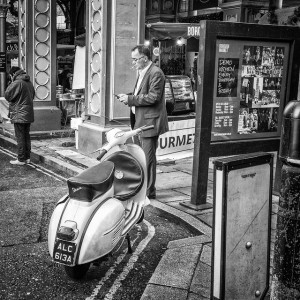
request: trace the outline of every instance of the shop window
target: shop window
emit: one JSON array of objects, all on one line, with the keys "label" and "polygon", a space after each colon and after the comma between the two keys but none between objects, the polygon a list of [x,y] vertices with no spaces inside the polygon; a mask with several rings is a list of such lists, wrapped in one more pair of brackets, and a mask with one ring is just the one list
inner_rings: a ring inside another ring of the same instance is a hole
[{"label": "shop window", "polygon": [[163,11],[164,13],[168,12],[172,12],[173,11],[173,7],[174,5],[173,1],[169,0],[165,0],[163,3]]},{"label": "shop window", "polygon": [[205,9],[207,8],[218,7],[218,0],[194,0],[193,3],[193,10],[198,10]]},{"label": "shop window", "polygon": [[179,3],[178,12],[187,12],[188,10],[188,2],[190,1],[186,0],[179,0]]}]

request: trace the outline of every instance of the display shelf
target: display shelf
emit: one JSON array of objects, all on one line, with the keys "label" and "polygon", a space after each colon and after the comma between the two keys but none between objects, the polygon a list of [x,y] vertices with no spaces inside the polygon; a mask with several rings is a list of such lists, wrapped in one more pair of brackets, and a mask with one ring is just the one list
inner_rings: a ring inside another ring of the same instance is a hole
[{"label": "display shelf", "polygon": [[191,80],[188,76],[182,75],[175,75],[171,76],[166,76],[165,95],[166,102],[168,114],[171,115],[175,113],[180,113],[192,111],[195,111],[195,103],[194,92],[192,87]]}]

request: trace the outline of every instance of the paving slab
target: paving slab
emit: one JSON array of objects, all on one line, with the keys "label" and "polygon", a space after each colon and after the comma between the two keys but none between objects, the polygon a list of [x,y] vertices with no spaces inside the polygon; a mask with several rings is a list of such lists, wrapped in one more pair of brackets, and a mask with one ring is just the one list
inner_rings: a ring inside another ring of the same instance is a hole
[{"label": "paving slab", "polygon": [[211,228],[207,226],[196,218],[188,214],[182,212],[176,209],[157,200],[151,200],[151,205],[152,205],[169,213],[179,218],[200,232],[210,237],[212,236],[212,232]]},{"label": "paving slab", "polygon": [[213,227],[213,213],[208,213],[206,214],[199,214],[195,215],[195,217],[207,225],[207,226],[212,227]]},{"label": "paving slab", "polygon": [[186,201],[190,199],[190,197],[189,196],[177,191],[173,190],[157,190],[157,198],[160,201],[165,203],[172,202]]},{"label": "paving slab", "polygon": [[183,289],[189,289],[195,269],[197,265],[202,247],[202,245],[196,245],[180,248],[168,249],[163,256],[156,269],[149,281],[150,284],[161,285]]},{"label": "paving slab", "polygon": [[180,165],[177,161],[177,164],[175,164],[174,168],[179,171],[182,171],[189,174],[190,175],[192,175],[193,161],[191,160],[183,161],[185,160],[181,161],[180,160]]},{"label": "paving slab", "polygon": [[70,176],[74,176],[83,171],[83,168],[80,168],[72,165],[64,161],[54,157],[48,155],[43,157],[42,156],[41,161],[44,163],[48,164],[48,165],[53,167],[66,173],[72,175]]},{"label": "paving slab", "polygon": [[[194,276],[190,287],[190,291],[195,295],[189,295],[189,300],[196,299],[210,299],[211,278],[211,267],[206,264],[202,262],[199,262],[196,268]],[[193,296],[196,296],[197,294],[198,298],[194,298]]]},{"label": "paving slab", "polygon": [[162,286],[158,285],[148,284],[140,300],[180,300],[187,299],[188,292],[189,291],[176,288],[166,287],[168,286]]},{"label": "paving slab", "polygon": [[191,186],[191,183],[192,179],[190,175],[180,171],[172,172],[172,173],[171,177],[169,173],[165,173],[157,174],[156,183],[156,188],[157,190],[166,189],[171,189],[175,187],[184,187]]},{"label": "paving slab", "polygon": [[194,216],[197,217],[197,211],[190,208],[186,206],[181,205],[182,202],[185,202],[190,203],[190,199],[186,200],[188,201],[171,202],[168,203],[169,206],[170,204],[170,206],[175,208],[183,212]]},{"label": "paving slab", "polygon": [[212,251],[211,246],[207,245],[203,245],[202,252],[201,251],[200,261],[208,265],[209,266],[211,266],[211,253]]},{"label": "paving slab", "polygon": [[200,299],[198,294],[190,293],[189,292],[187,300],[204,300],[208,299],[208,300],[211,298],[207,297],[206,297],[202,295]]}]

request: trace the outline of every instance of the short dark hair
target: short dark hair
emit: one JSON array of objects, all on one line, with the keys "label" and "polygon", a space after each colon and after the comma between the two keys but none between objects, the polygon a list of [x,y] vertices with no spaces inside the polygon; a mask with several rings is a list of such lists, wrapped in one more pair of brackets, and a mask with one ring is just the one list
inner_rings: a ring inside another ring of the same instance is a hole
[{"label": "short dark hair", "polygon": [[13,76],[17,71],[21,70],[21,68],[17,66],[14,66],[10,69],[9,74]]},{"label": "short dark hair", "polygon": [[133,52],[134,51],[137,49],[140,55],[141,54],[145,55],[150,61],[151,57],[150,51],[149,47],[147,47],[144,45],[135,45],[137,46],[133,47],[131,51]]}]

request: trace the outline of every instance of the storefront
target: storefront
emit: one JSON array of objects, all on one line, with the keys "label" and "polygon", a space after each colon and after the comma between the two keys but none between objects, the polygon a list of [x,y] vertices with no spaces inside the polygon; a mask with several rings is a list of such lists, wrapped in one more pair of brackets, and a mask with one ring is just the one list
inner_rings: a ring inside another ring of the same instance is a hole
[{"label": "storefront", "polygon": [[157,62],[164,72],[166,76],[165,96],[169,122],[169,131],[160,137],[158,151],[158,155],[167,155],[193,149],[194,145],[195,117],[195,110],[197,99],[197,60],[199,45],[199,37],[200,29],[198,24],[182,23],[155,23],[146,25],[146,35],[149,39],[153,54],[152,60]]}]

